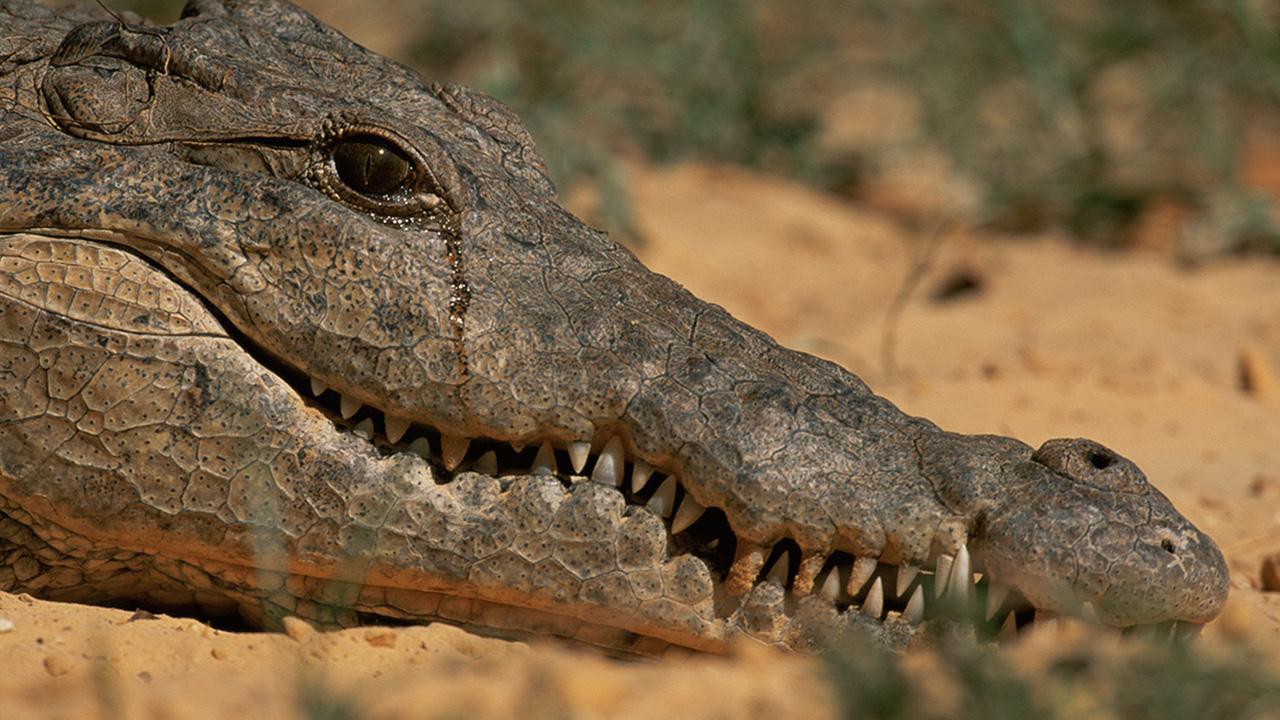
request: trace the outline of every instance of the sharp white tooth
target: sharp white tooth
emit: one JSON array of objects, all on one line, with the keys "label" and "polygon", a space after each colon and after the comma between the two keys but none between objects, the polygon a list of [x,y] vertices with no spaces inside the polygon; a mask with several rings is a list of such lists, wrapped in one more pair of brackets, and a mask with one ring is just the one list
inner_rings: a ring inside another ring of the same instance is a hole
[{"label": "sharp white tooth", "polygon": [[910,585],[917,575],[920,567],[908,564],[904,564],[899,567],[897,576],[896,591],[895,597],[904,597]]},{"label": "sharp white tooth", "polygon": [[318,397],[328,390],[328,387],[321,381],[311,376],[310,381],[310,388],[313,395]]},{"label": "sharp white tooth", "polygon": [[676,482],[673,477],[668,476],[662,483],[647,505],[652,511],[664,518],[670,517],[674,507],[675,500]]},{"label": "sharp white tooth", "polygon": [[473,471],[486,475],[493,476],[497,475],[498,468],[496,454],[494,451],[490,450],[481,455],[472,466]]},{"label": "sharp white tooth", "polygon": [[554,451],[549,443],[544,442],[540,447],[536,455],[531,469],[531,473],[538,474],[555,474],[556,470],[556,464]]},{"label": "sharp white tooth", "polygon": [[387,438],[390,443],[395,444],[401,440],[411,425],[411,421],[407,419],[388,415],[385,418],[385,429]]},{"label": "sharp white tooth", "polygon": [[620,487],[624,476],[624,457],[622,441],[620,436],[614,436],[604,447],[597,459],[591,477],[592,481],[602,484]]},{"label": "sharp white tooth", "polygon": [[1081,606],[1080,613],[1081,618],[1092,624],[1100,624],[1101,622],[1093,605],[1090,601],[1084,601]]},{"label": "sharp white tooth", "polygon": [[882,614],[883,610],[884,596],[881,578],[877,576],[863,604],[862,611],[867,616],[878,619]]},{"label": "sharp white tooth", "polygon": [[874,573],[878,565],[878,561],[875,558],[869,557],[855,559],[846,589],[849,596],[854,596],[858,595]]},{"label": "sharp white tooth", "polygon": [[785,588],[789,572],[790,556],[789,552],[782,552],[776,560],[768,573],[766,580],[771,581]]},{"label": "sharp white tooth", "polygon": [[456,435],[441,433],[441,447],[442,460],[447,470],[451,471],[457,468],[464,459],[470,444],[470,440]]},{"label": "sharp white tooth", "polygon": [[924,605],[925,602],[924,597],[923,585],[917,585],[903,612],[903,616],[906,621],[913,624],[918,624],[923,619]]},{"label": "sharp white tooth", "polygon": [[970,569],[970,558],[966,545],[961,545],[956,557],[952,568],[948,594],[954,602],[963,606],[968,603],[972,584],[972,575]]},{"label": "sharp white tooth", "polygon": [[1037,632],[1055,632],[1059,626],[1059,614],[1055,612],[1045,611],[1037,609],[1034,616],[1034,626]]},{"label": "sharp white tooth", "polygon": [[834,604],[838,600],[841,589],[840,575],[838,567],[831,567],[825,579],[819,588],[817,594],[826,599]]},{"label": "sharp white tooth", "polygon": [[642,488],[646,485],[653,471],[651,467],[643,461],[638,460],[634,462],[632,470],[631,487],[633,493],[639,493]]},{"label": "sharp white tooth", "polygon": [[1010,592],[1010,587],[989,579],[988,583],[985,606],[985,619],[989,622],[1003,605]]},{"label": "sharp white tooth", "polygon": [[570,442],[567,447],[574,473],[580,474],[585,466],[590,453],[590,445],[586,442]]},{"label": "sharp white tooth", "polygon": [[700,504],[686,491],[680,506],[676,512],[672,522],[672,533],[674,534],[682,532],[694,523],[702,516],[706,509]]},{"label": "sharp white tooth", "polygon": [[349,419],[360,410],[362,406],[361,402],[344,394],[341,396],[340,409],[342,419]]},{"label": "sharp white tooth", "polygon": [[1014,613],[1010,612],[1003,623],[998,633],[997,638],[1000,642],[1006,643],[1011,642],[1017,639],[1018,633],[1016,619]]},{"label": "sharp white tooth", "polygon": [[431,454],[431,448],[429,442],[426,437],[418,437],[411,442],[406,449],[424,459],[429,459]]},{"label": "sharp white tooth", "polygon": [[354,431],[356,434],[367,440],[371,440],[373,435],[374,429],[372,418],[366,417],[355,426]]},{"label": "sharp white tooth", "polygon": [[1185,642],[1193,640],[1200,635],[1203,629],[1203,624],[1186,621],[1175,621],[1172,632],[1174,641],[1179,642]]},{"label": "sharp white tooth", "polygon": [[944,554],[938,557],[935,565],[934,582],[934,587],[935,597],[942,597],[948,586],[954,557]]}]

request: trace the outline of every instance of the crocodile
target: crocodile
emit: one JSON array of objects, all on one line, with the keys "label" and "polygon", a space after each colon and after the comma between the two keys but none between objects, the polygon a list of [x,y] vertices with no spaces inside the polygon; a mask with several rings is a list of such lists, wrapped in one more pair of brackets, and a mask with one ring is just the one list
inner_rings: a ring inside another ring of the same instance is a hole
[{"label": "crocodile", "polygon": [[999,636],[1046,616],[1081,615],[1111,627],[1195,629],[1221,612],[1229,583],[1223,555],[1130,461],[1090,439],[1052,439],[1037,449],[1009,437],[955,434],[901,411],[837,364],[789,349],[643,266],[631,252],[563,209],[529,133],[506,105],[463,86],[434,82],[359,46],[298,8],[276,0],[191,0],[173,25],[26,0],[0,0],[0,590],[64,601],[143,604],[279,627],[290,615],[324,627],[369,622],[446,622],[509,638],[558,638],[626,657],[724,651],[740,637],[810,651],[846,629],[861,629],[898,648],[945,620]]}]

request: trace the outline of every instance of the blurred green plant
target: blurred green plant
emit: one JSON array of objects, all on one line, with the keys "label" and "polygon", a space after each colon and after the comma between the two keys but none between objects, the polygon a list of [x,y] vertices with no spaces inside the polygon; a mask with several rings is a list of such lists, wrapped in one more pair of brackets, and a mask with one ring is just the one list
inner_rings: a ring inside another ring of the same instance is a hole
[{"label": "blurred green plant", "polygon": [[1141,720],[1251,720],[1280,717],[1280,679],[1257,657],[1243,650],[1210,653],[1193,643],[1132,638],[1119,649],[1106,642],[1067,643],[1030,652],[1025,648],[999,648],[956,636],[940,637],[935,648],[897,655],[858,633],[835,641],[824,655],[828,674],[839,695],[844,717],[876,720],[994,718],[1009,720],[1051,720],[1077,718]]},{"label": "blurred green plant", "polygon": [[940,144],[950,158],[985,185],[991,215],[1009,220],[1028,217],[1062,223],[1080,237],[1108,244],[1121,240],[1132,222],[1155,199],[1174,200],[1207,216],[1238,215],[1217,222],[1230,237],[1187,239],[1204,247],[1181,248],[1195,254],[1250,248],[1280,253],[1280,227],[1273,208],[1259,214],[1258,197],[1242,185],[1239,166],[1243,137],[1262,114],[1273,126],[1280,101],[1280,44],[1275,33],[1280,4],[1270,0],[1133,0],[1121,4],[1094,0],[1075,3],[1028,0],[961,1],[911,0],[890,4],[859,0],[856,13],[878,27],[885,58],[878,72],[911,88],[922,105],[926,138]]},{"label": "blurred green plant", "polygon": [[[498,0],[482,5],[419,0],[424,19],[415,60],[430,76],[455,76],[507,101],[527,120],[562,184],[586,177],[614,188],[618,181],[611,159],[619,150],[659,162],[692,156],[780,171],[826,186],[848,185],[895,154],[923,146],[936,147],[982,190],[981,218],[1015,230],[1061,224],[1086,241],[1122,244],[1133,223],[1154,200],[1170,200],[1214,219],[1211,233],[1186,233],[1193,255],[1251,248],[1280,253],[1280,224],[1269,201],[1262,202],[1239,182],[1240,141],[1252,116],[1280,105],[1280,45],[1274,27],[1280,4],[1271,0],[1147,0],[1065,3],[1048,0],[757,0],[670,0],[641,4],[620,0]],[[866,146],[833,150],[820,144],[822,111],[837,95],[886,84],[911,97],[920,109],[920,127],[903,135],[906,147]]]},{"label": "blurred green plant", "polygon": [[[568,188],[585,179],[601,191],[605,227],[630,229],[619,156],[662,162],[694,157],[761,168],[857,196],[877,173],[896,164],[911,175],[913,158],[925,150],[942,156],[978,198],[960,219],[1016,231],[1058,226],[1099,245],[1123,245],[1147,210],[1161,201],[1189,211],[1178,241],[1185,257],[1246,250],[1280,253],[1280,220],[1275,201],[1241,180],[1245,136],[1261,128],[1280,146],[1280,0],[1079,0],[895,0],[537,0],[412,0],[397,11],[414,20],[402,32],[413,34],[406,60],[431,78],[461,81],[507,101],[530,126],[558,184]],[[871,107],[872,125],[905,125],[877,138],[830,143],[832,125],[840,124],[839,102],[867,89],[886,91],[912,108],[907,120]],[[132,0],[145,15],[163,0]]]},{"label": "blurred green plant", "polygon": [[658,0],[642,3],[613,0],[494,0],[483,4],[419,0],[421,25],[411,62],[430,77],[455,77],[507,102],[521,115],[538,140],[553,176],[562,186],[586,179],[602,187],[607,224],[625,229],[629,226],[616,157],[620,154],[661,162],[693,155],[804,176],[819,164],[813,153],[820,97],[806,90],[819,80],[834,37],[813,30],[838,17],[840,4],[824,0]]}]

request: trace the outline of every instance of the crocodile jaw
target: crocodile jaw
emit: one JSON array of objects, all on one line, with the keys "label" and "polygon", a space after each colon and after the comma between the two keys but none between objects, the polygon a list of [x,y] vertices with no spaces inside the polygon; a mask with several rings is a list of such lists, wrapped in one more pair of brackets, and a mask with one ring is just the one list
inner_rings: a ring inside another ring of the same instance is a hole
[{"label": "crocodile jaw", "polygon": [[[21,108],[59,102],[50,118],[7,111],[10,143],[0,146],[0,227],[10,234],[5,359],[26,373],[5,378],[0,492],[39,573],[10,584],[51,596],[104,599],[133,591],[155,601],[233,602],[258,618],[292,612],[324,622],[352,622],[356,613],[451,621],[493,630],[567,636],[622,652],[652,652],[649,640],[714,651],[736,632],[801,648],[834,627],[864,625],[901,642],[943,597],[964,602],[1002,574],[1037,599],[1062,569],[1030,572],[1026,551],[969,546],[978,518],[1027,475],[984,466],[1006,446],[984,438],[956,439],[902,413],[832,364],[789,351],[643,268],[631,255],[560,208],[523,129],[508,109],[462,88],[429,86],[286,5],[246,2],[181,21],[170,38],[105,23],[81,26],[47,66],[23,76]],[[78,287],[57,269],[101,277],[116,265],[78,265],[96,252],[134,268],[201,317],[184,326],[161,322],[170,309],[131,295],[125,307],[145,310],[145,329],[64,303],[67,294],[120,302],[120,285]],[[357,198],[336,173],[338,147],[351,139],[394,142],[413,164],[416,185],[393,198]],[[184,100],[162,108],[123,102],[133,119],[117,135],[96,116],[122,87]],[[114,62],[139,75],[75,102],[77,83],[97,82]],[[129,412],[142,397],[165,418],[148,424]],[[314,48],[360,60],[349,65],[312,63]],[[1163,619],[1170,604],[1157,590],[1142,617]],[[288,102],[271,101],[286,67]],[[123,367],[101,348],[130,349]],[[941,466],[974,469],[942,482]],[[1068,516],[1075,500],[1048,490]],[[326,72],[369,72],[364,82]],[[23,30],[49,35],[69,29],[40,26]],[[1011,518],[1009,536],[1032,532]],[[144,425],[161,439],[139,444]],[[254,36],[253,55],[234,41]]]}]

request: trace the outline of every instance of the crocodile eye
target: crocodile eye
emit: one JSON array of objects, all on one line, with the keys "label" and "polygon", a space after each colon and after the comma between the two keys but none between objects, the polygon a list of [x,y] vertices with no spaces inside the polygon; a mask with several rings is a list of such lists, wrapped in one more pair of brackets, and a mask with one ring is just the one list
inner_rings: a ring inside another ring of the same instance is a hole
[{"label": "crocodile eye", "polygon": [[410,159],[394,144],[374,135],[360,135],[340,141],[333,149],[333,163],[339,179],[351,189],[363,195],[374,196],[387,196],[395,194],[402,190],[412,173],[413,165]]}]

